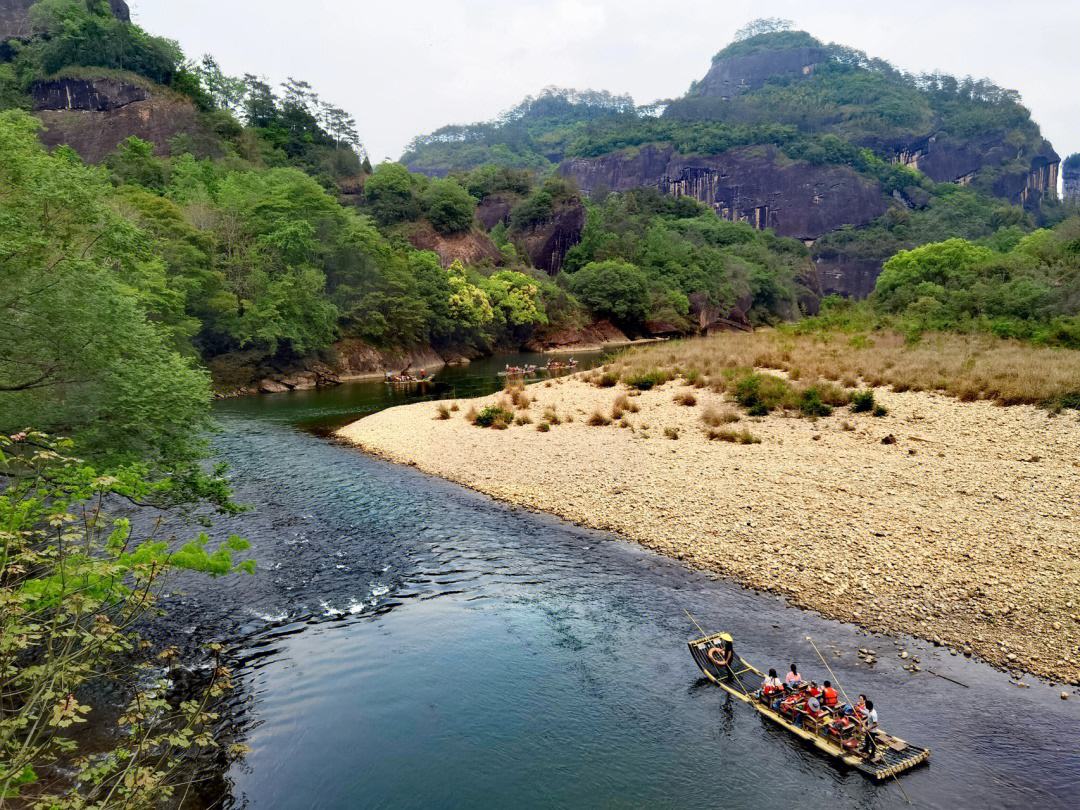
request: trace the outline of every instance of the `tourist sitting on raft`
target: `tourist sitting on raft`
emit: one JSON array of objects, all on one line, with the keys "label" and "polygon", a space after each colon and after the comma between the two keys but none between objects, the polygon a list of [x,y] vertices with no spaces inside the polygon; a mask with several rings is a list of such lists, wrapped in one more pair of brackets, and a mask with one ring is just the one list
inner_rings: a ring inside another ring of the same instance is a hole
[{"label": "tourist sitting on raft", "polygon": [[781,682],[775,669],[770,669],[755,697],[802,729],[807,718],[813,720],[821,730],[843,743],[845,748],[853,751],[862,738],[858,753],[870,761],[876,757],[879,742],[877,738],[878,718],[873,702],[861,694],[855,705],[840,705],[838,693],[829,680],[824,680],[821,688],[814,680],[808,682],[803,679],[793,664],[785,682]]},{"label": "tourist sitting on raft", "polygon": [[796,663],[792,663],[790,666],[790,670],[785,679],[785,686],[790,689],[796,688],[804,682],[798,672]]}]

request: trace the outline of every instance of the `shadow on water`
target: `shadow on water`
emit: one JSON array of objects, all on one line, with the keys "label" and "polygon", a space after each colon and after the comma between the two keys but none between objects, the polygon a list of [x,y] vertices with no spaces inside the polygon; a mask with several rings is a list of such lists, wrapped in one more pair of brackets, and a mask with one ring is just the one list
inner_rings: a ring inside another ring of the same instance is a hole
[{"label": "shadow on water", "polygon": [[[873,696],[887,729],[934,750],[931,765],[904,778],[904,788],[919,807],[1067,807],[1080,789],[1080,747],[1074,745],[1080,712],[1042,684],[1020,691],[1002,673],[907,639],[904,647],[935,670],[970,685],[966,690],[925,673],[910,675],[892,651],[893,642],[788,606],[783,600],[742,589],[615,538],[502,504],[406,467],[391,465],[310,434],[398,400],[377,384],[222,403],[216,450],[231,466],[238,497],[256,509],[219,522],[214,532],[243,534],[252,540],[260,572],[217,587],[192,581],[171,606],[194,636],[225,633],[239,640],[236,656],[246,694],[236,713],[252,752],[228,773],[232,805],[259,808],[418,807],[675,807],[718,803],[728,807],[906,807],[896,784],[873,785],[861,775],[839,768],[702,679],[684,647],[691,633],[684,607],[708,628],[731,630],[743,655],[760,666],[785,666],[792,657],[810,677],[824,677],[804,637],[814,635],[844,686]],[[497,385],[489,368],[450,371],[438,381],[485,393]],[[874,668],[859,661],[856,650],[869,645],[880,651]]]}]

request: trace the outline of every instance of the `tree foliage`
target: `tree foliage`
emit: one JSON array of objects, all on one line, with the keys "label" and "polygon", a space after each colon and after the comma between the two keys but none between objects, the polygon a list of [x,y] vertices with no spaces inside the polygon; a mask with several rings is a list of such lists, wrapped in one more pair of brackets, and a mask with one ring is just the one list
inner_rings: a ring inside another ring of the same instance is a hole
[{"label": "tree foliage", "polygon": [[[218,704],[231,687],[231,672],[216,659],[202,688],[178,698],[171,695],[168,680],[154,671],[177,664],[175,647],[155,652],[136,635],[135,627],[151,615],[157,598],[172,571],[183,569],[218,576],[252,569],[252,563],[233,561],[249,545],[237,536],[214,548],[205,534],[182,545],[157,536],[138,537],[127,520],[111,518],[106,505],[121,499],[142,500],[156,489],[137,467],[121,467],[106,476],[72,455],[72,443],[35,432],[19,432],[9,437],[0,434],[0,523],[3,539],[0,568],[0,706],[0,800],[32,799],[37,807],[74,808],[119,806],[148,807],[185,793],[191,779],[184,758],[220,748],[215,727]],[[126,702],[105,745],[88,743],[76,730],[86,722],[104,723],[113,708],[101,695],[118,695]],[[107,678],[109,690],[99,688]]]}]

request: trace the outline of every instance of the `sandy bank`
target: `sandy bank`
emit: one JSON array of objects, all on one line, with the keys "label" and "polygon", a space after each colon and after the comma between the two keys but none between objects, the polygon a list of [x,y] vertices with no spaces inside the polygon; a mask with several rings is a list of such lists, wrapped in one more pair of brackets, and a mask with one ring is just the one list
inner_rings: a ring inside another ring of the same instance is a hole
[{"label": "sandy bank", "polygon": [[[611,531],[752,587],[787,594],[795,604],[883,632],[914,634],[974,653],[1001,666],[1080,684],[1080,425],[1074,412],[1053,418],[1033,407],[1001,408],[984,402],[966,403],[934,394],[876,392],[891,414],[883,419],[841,411],[818,421],[778,416],[742,420],[731,428],[748,428],[762,443],[744,446],[706,439],[700,415],[706,407],[730,408],[721,396],[702,389],[695,407],[676,405],[672,396],[689,388],[672,383],[634,398],[641,412],[625,416],[632,428],[587,426],[586,417],[597,409],[609,414],[620,389],[599,389],[574,378],[531,386],[529,416],[537,423],[551,407],[565,420],[543,433],[533,423],[499,431],[474,427],[463,418],[471,404],[481,407],[499,396],[463,402],[449,420],[436,420],[436,404],[427,402],[384,411],[342,428],[339,435],[366,450],[452,480],[507,501],[556,514],[582,525]],[[677,428],[679,439],[665,438],[664,428]]]}]

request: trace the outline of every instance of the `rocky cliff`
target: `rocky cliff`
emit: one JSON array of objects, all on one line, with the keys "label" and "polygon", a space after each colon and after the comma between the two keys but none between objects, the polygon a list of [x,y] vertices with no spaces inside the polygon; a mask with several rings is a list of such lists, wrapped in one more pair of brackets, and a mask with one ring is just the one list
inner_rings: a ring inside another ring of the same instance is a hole
[{"label": "rocky cliff", "polygon": [[1063,186],[1063,193],[1065,201],[1072,204],[1080,205],[1080,153],[1076,153],[1068,157],[1065,161],[1062,168]]},{"label": "rocky cliff", "polygon": [[502,254],[486,233],[474,230],[459,234],[447,235],[439,234],[427,221],[416,224],[408,233],[409,242],[417,249],[435,252],[439,256],[440,264],[444,267],[448,267],[455,261],[460,261],[466,264],[502,264],[504,260]]},{"label": "rocky cliff", "polygon": [[175,139],[183,137],[186,148],[201,154],[216,156],[220,153],[220,145],[215,135],[203,126],[198,111],[187,98],[162,88],[156,88],[138,77],[128,79],[112,76],[95,78],[57,78],[39,82],[31,89],[35,113],[46,124],[41,139],[50,148],[61,145],[71,146],[86,162],[100,162],[128,137],[135,136],[153,143],[158,154],[170,155]]},{"label": "rocky cliff", "polygon": [[543,223],[511,234],[514,241],[528,256],[533,266],[543,270],[551,275],[556,275],[561,271],[566,254],[574,246],[580,242],[586,219],[586,211],[580,199],[574,198],[559,203],[549,218]]},{"label": "rocky cliff", "polygon": [[[30,22],[29,9],[39,0],[0,0],[0,41],[12,39],[28,39],[32,33]],[[130,11],[127,3],[122,0],[110,0],[109,4],[113,13],[117,18],[126,22],[130,22]]]},{"label": "rocky cliff", "polygon": [[873,144],[877,151],[894,151],[894,161],[918,170],[937,182],[953,182],[963,185],[969,185],[981,170],[992,169],[997,173],[993,183],[993,193],[1013,203],[1031,208],[1037,207],[1043,198],[1056,198],[1059,157],[1049,142],[1043,139],[1038,149],[1027,153],[1005,143],[999,135],[991,134],[962,140],[940,133],[902,144],[881,145]]},{"label": "rocky cliff", "polygon": [[569,160],[559,168],[563,175],[574,179],[587,194],[598,189],[619,192],[646,185],[675,196],[691,196],[711,206],[721,218],[747,222],[759,229],[770,228],[780,235],[810,240],[844,225],[864,225],[884,213],[889,204],[877,183],[844,166],[811,164],[787,159],[775,147],[767,146],[733,149],[720,155],[699,157],[680,155],[672,146],[647,146],[595,158]]}]

